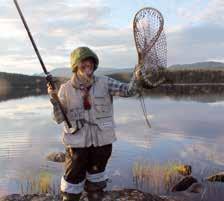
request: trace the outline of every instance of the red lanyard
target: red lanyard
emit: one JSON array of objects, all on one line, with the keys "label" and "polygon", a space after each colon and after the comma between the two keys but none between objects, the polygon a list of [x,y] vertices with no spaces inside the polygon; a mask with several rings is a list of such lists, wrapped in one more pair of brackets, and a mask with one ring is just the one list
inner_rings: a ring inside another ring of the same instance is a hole
[{"label": "red lanyard", "polygon": [[83,98],[83,106],[85,110],[90,110],[91,109],[91,105],[89,91],[91,87],[92,86],[85,88],[83,88],[82,92],[84,93]]}]

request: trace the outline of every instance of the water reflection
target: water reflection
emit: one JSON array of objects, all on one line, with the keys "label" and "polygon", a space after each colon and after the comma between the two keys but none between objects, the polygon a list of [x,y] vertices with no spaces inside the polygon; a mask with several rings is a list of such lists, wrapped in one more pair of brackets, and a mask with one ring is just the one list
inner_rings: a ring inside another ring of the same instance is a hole
[{"label": "water reflection", "polygon": [[[4,90],[0,86],[1,91],[0,96],[0,102],[12,99],[17,99],[30,96],[37,96],[42,95],[47,93],[46,88],[26,88],[22,87],[14,88],[7,88],[7,90]],[[4,91],[4,93],[2,92]]]},{"label": "water reflection", "polygon": [[[224,131],[223,124],[223,118],[224,106],[223,102],[210,102],[212,100],[222,100],[221,96],[210,98],[208,104],[206,100],[202,102],[196,102],[191,100],[182,98],[177,101],[172,97],[164,96],[159,98],[157,93],[157,95],[145,98],[146,106],[149,112],[149,116],[152,126],[151,130],[147,127],[141,109],[140,104],[137,98],[121,99],[123,98],[115,98],[114,103],[116,127],[116,131],[118,140],[114,145],[113,153],[108,166],[108,173],[112,179],[112,183],[109,184],[109,189],[116,187],[127,187],[134,188],[136,183],[132,181],[133,171],[133,166],[136,161],[146,161],[150,163],[157,163],[162,165],[174,161],[179,161],[192,165],[194,174],[201,178],[211,173],[212,171],[223,168],[224,159],[223,136]],[[45,157],[49,152],[56,151],[63,151],[64,147],[61,143],[61,126],[54,123],[51,114],[51,106],[48,96],[42,95],[43,96],[30,97],[15,99],[9,99],[0,103],[0,165],[1,169],[0,174],[0,194],[15,193],[20,191],[20,185],[21,181],[25,181],[34,175],[37,176],[43,172],[48,172],[54,178],[59,179],[63,171],[63,164],[57,164],[45,161]],[[142,187],[143,190],[154,192],[150,185]]]},{"label": "water reflection", "polygon": [[192,100],[200,102],[213,102],[220,101],[224,100],[224,85],[222,84],[177,84],[173,85],[167,85],[161,86],[157,88],[152,89],[146,92],[144,92],[150,96],[161,97],[169,97],[178,100],[184,99],[185,100]]},{"label": "water reflection", "polygon": [[[193,100],[201,102],[210,102],[223,101],[224,99],[224,84],[178,84],[180,85],[177,84],[173,85],[164,85],[153,89],[147,90],[145,91],[145,95],[148,96],[158,98],[169,97],[176,100],[182,100],[180,99],[189,100]],[[26,88],[22,87],[14,88],[9,88],[5,91],[1,86],[1,92],[3,89],[4,93],[0,93],[0,102],[8,100],[13,99],[21,98],[29,96],[37,96],[46,94],[47,92],[45,85],[44,85],[38,88]]]}]

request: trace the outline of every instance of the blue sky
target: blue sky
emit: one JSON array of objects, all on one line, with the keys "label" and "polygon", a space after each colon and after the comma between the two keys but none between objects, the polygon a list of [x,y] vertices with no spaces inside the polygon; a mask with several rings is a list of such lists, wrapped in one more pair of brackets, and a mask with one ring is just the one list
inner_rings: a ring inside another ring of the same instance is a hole
[{"label": "blue sky", "polygon": [[[18,0],[36,42],[39,48],[44,61],[49,70],[61,67],[69,67],[69,55],[72,50],[78,46],[83,45],[89,46],[100,56],[100,67],[111,67],[118,68],[134,67],[137,61],[137,56],[134,43],[132,27],[133,18],[136,12],[143,7],[149,6],[154,7],[161,11],[165,20],[165,31],[167,36],[168,46],[168,64],[185,63],[214,60],[215,61],[224,61],[224,27],[223,23],[224,17],[224,0],[184,0],[186,1],[171,0],[167,1],[163,0],[113,0],[88,0],[84,1],[78,0]],[[11,0],[0,0],[0,22],[1,26],[0,39],[0,71],[22,73],[27,74],[40,73],[41,69],[38,61],[13,3]]]}]

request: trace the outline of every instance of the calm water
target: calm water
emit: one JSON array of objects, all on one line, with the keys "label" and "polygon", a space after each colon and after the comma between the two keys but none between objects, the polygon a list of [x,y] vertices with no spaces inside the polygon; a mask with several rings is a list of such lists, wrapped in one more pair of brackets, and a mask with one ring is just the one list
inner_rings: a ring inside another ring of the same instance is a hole
[{"label": "calm water", "polygon": [[[136,98],[117,98],[114,102],[116,130],[118,141],[114,143],[112,156],[109,162],[107,170],[112,181],[107,188],[114,188],[127,187],[131,188],[136,187],[133,181],[132,173],[133,165],[137,162],[142,162],[164,164],[174,161],[179,161],[193,165],[193,174],[200,179],[217,170],[222,170],[224,166],[224,124],[223,120],[224,108],[224,101],[210,102],[205,101],[201,102],[192,101],[188,99],[175,100],[167,97],[159,98],[146,98],[145,103],[150,115],[149,116],[152,127],[150,130],[146,124],[141,110],[140,103]],[[53,122],[51,114],[51,105],[47,96],[38,96],[36,97],[28,97],[0,102],[0,191],[0,195],[12,193],[17,193],[21,191],[21,183],[37,175],[44,174],[48,174],[58,182],[60,177],[63,173],[63,164],[60,164],[46,161],[45,157],[49,152],[58,151],[64,151],[64,147],[61,143],[61,126]],[[143,190],[153,192],[151,188],[142,187]]]}]

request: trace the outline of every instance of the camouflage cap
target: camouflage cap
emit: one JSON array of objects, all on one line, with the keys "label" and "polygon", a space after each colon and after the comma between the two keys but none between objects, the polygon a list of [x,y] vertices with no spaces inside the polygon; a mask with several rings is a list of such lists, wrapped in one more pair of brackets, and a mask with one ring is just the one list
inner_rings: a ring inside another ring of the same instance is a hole
[{"label": "camouflage cap", "polygon": [[70,59],[72,71],[75,72],[77,71],[78,64],[83,60],[88,58],[92,58],[95,64],[94,68],[94,72],[97,69],[99,62],[98,56],[89,48],[87,47],[79,47],[75,49],[74,49],[71,54]]}]

